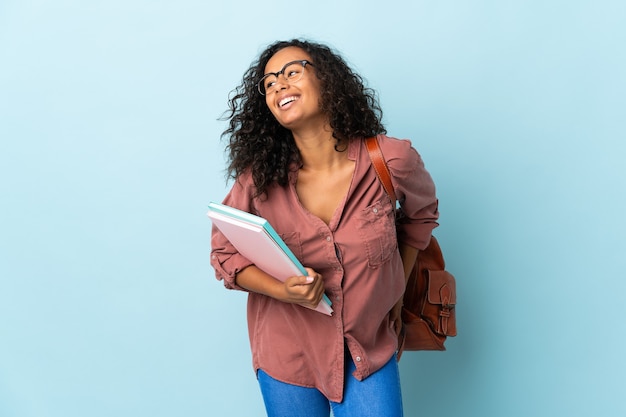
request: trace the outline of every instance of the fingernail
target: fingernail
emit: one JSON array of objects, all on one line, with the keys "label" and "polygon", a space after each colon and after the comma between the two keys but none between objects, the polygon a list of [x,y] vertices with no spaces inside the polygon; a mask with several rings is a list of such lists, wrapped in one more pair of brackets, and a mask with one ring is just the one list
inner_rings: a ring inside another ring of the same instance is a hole
[{"label": "fingernail", "polygon": [[314,277],[308,276],[306,278],[306,283],[310,283],[314,281]]}]

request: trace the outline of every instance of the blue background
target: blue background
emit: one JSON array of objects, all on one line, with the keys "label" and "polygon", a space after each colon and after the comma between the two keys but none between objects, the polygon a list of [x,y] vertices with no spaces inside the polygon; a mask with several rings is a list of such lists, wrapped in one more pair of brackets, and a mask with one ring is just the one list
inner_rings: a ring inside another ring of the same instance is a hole
[{"label": "blue background", "polygon": [[304,36],[335,46],[380,94],[389,135],[412,139],[437,182],[442,222],[436,232],[458,284],[458,337],[448,341],[448,352],[407,352],[401,362],[406,416],[626,416],[624,397],[626,213],[625,185],[626,7],[624,1],[390,1],[238,2],[115,0],[2,1],[0,7],[0,415],[4,417],[193,416],[263,416],[262,403],[251,367],[245,322],[245,294],[223,290],[209,265],[210,222],[205,216],[207,202],[222,199],[226,190],[221,117],[230,91],[262,48],[273,40]]}]

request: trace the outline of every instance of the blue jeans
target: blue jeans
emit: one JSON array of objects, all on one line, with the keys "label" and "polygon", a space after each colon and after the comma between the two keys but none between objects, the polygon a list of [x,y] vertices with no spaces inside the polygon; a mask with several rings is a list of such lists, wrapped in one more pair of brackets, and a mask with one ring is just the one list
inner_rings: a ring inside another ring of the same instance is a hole
[{"label": "blue jeans", "polygon": [[383,368],[361,381],[353,377],[352,373],[356,368],[350,357],[346,362],[346,372],[343,402],[339,403],[329,401],[318,389],[297,386],[277,381],[262,370],[258,370],[258,378],[268,417],[329,417],[331,408],[333,417],[402,417],[403,413],[400,383],[397,361],[394,355]]}]

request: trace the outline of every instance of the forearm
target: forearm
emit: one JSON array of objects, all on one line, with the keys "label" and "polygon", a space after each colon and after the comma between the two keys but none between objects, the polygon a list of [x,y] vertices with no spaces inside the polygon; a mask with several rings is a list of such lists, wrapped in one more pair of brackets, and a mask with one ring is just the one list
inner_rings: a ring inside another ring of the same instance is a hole
[{"label": "forearm", "polygon": [[419,250],[413,247],[403,243],[399,243],[399,251],[402,259],[404,270],[405,280],[407,280],[415,264]]},{"label": "forearm", "polygon": [[[405,281],[405,287],[409,276],[415,264],[419,250],[406,244],[400,243],[399,246],[399,250],[402,260],[404,269]],[[402,325],[401,314],[403,303],[403,297],[401,297],[390,312],[390,318],[394,325],[395,330],[397,334],[401,334]]]},{"label": "forearm", "polygon": [[284,287],[283,283],[260,269],[253,265],[248,267],[247,267],[238,273],[235,278],[236,284],[241,287],[249,291],[265,295],[274,298],[281,299],[280,294]]},{"label": "forearm", "polygon": [[306,268],[308,276],[296,276],[288,278],[284,283],[264,272],[256,266],[252,265],[244,269],[235,276],[236,284],[241,287],[249,291],[265,295],[283,302],[300,304],[312,307],[316,307],[322,299],[324,292],[324,283],[322,277],[310,268]]}]

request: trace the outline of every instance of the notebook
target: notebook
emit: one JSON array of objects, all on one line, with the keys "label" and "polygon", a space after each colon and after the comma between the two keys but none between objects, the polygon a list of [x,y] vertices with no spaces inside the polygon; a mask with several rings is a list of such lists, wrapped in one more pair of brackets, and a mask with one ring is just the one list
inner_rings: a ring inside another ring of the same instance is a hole
[{"label": "notebook", "polygon": [[[240,253],[251,261],[259,268],[270,275],[282,281],[292,276],[307,276],[307,271],[266,219],[229,206],[214,202],[210,202],[207,216],[212,220],[214,224]],[[315,310],[332,316],[332,304],[329,298],[325,295]]]}]

